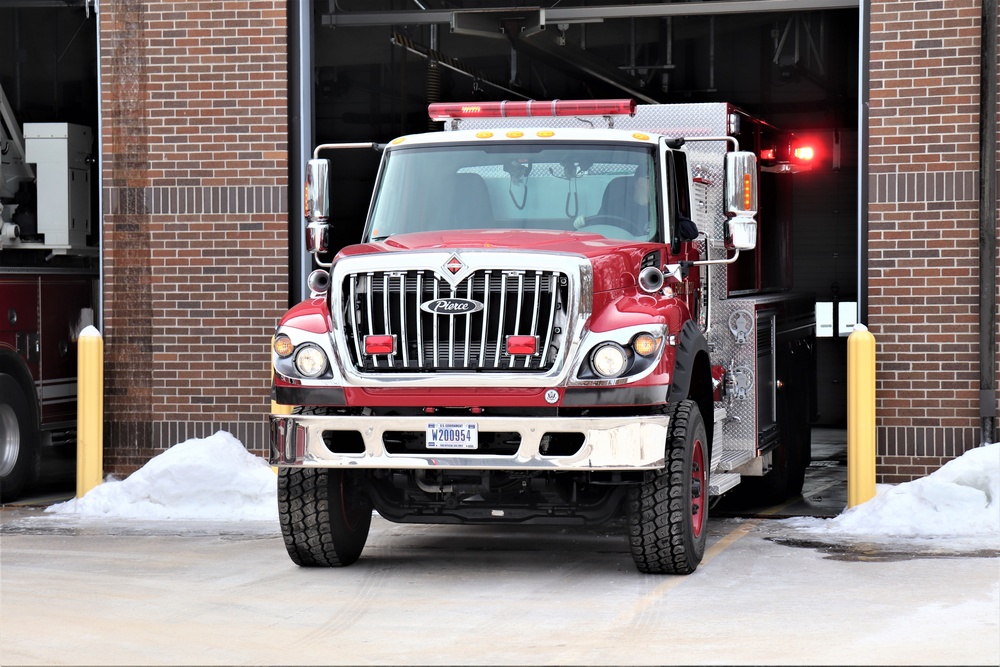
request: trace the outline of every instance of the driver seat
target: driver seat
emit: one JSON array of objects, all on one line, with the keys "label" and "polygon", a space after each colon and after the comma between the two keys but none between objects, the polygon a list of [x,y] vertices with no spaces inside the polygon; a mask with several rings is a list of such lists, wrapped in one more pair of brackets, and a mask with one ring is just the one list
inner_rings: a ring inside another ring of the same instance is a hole
[{"label": "driver seat", "polygon": [[[621,176],[613,179],[606,188],[602,197],[602,202],[597,215],[606,215],[623,220],[607,222],[616,226],[621,227],[631,234],[645,234],[648,226],[648,206],[635,201],[635,195],[637,187],[637,179],[633,176]],[[628,221],[627,227],[624,221]]]},{"label": "driver seat", "polygon": [[492,203],[487,185],[483,177],[478,174],[462,172],[454,175],[452,182],[453,190],[449,193],[450,197],[446,211],[446,229],[466,229],[489,228],[495,225]]}]

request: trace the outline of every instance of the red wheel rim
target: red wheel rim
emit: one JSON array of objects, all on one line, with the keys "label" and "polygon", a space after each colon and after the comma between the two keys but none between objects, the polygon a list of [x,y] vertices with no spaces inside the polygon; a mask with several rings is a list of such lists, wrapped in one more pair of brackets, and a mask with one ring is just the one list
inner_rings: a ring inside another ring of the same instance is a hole
[{"label": "red wheel rim", "polygon": [[693,444],[694,449],[692,458],[691,481],[690,479],[691,499],[692,527],[695,538],[700,537],[705,522],[707,499],[707,479],[703,444],[701,440],[696,440]]}]

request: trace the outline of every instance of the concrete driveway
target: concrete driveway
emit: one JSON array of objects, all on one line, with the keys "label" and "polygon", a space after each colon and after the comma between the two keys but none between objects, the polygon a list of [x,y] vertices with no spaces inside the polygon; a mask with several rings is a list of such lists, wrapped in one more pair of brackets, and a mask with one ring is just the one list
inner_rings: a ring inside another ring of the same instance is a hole
[{"label": "concrete driveway", "polygon": [[771,519],[713,519],[707,555],[697,573],[686,577],[649,577],[634,570],[620,524],[600,529],[506,528],[393,525],[376,516],[366,550],[357,565],[335,570],[297,568],[287,557],[276,526],[269,523],[99,522],[43,515],[36,508],[0,510],[0,664],[364,664],[1000,664],[1000,562],[995,551],[958,555],[939,544],[931,550],[888,545],[816,544],[802,548],[793,530]]}]

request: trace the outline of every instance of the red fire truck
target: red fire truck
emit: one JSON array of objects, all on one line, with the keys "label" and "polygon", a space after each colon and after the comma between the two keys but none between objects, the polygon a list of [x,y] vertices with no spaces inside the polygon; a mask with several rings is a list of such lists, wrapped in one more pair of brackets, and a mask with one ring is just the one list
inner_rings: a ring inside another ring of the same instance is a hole
[{"label": "red fire truck", "polygon": [[81,328],[93,323],[97,289],[96,247],[87,243],[91,228],[91,178],[92,134],[90,128],[66,123],[26,123],[22,132],[0,87],[0,144],[4,148],[0,165],[0,407],[0,502],[15,500],[46,464],[75,454],[76,406],[76,338]]},{"label": "red fire truck", "polygon": [[[275,332],[273,400],[291,408],[271,415],[271,462],[278,467],[280,520],[289,556],[299,565],[342,566],[358,560],[366,540],[373,510],[393,522],[519,524],[586,524],[603,522],[623,512],[634,563],[644,573],[690,573],[703,558],[710,505],[742,480],[773,497],[799,493],[810,454],[809,424],[815,386],[813,299],[790,291],[791,175],[809,164],[791,137],[727,104],[636,105],[630,100],[433,104],[429,114],[448,131],[404,136],[385,144],[333,144],[316,147],[307,173],[307,244],[320,268],[309,277],[311,296],[285,314]],[[362,147],[384,151],[361,243],[341,249],[329,263],[329,162],[319,156]]]}]

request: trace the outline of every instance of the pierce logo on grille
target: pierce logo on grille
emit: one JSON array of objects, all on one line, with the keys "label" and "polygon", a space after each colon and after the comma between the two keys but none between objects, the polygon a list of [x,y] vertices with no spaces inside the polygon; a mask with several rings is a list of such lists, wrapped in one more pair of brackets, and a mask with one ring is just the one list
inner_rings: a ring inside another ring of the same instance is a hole
[{"label": "pierce logo on grille", "polygon": [[421,310],[434,314],[451,315],[461,315],[470,314],[482,310],[484,306],[481,302],[469,299],[455,298],[443,298],[425,302],[420,305]]},{"label": "pierce logo on grille", "polygon": [[458,256],[453,254],[443,266],[444,269],[452,275],[457,275],[461,270],[465,268],[465,265]]}]

